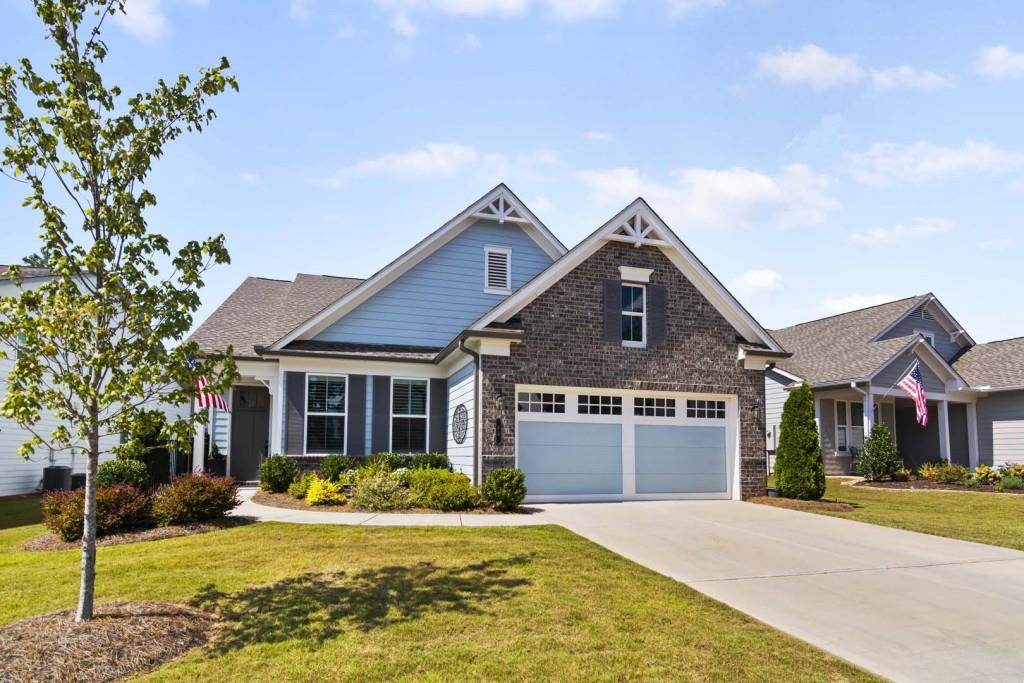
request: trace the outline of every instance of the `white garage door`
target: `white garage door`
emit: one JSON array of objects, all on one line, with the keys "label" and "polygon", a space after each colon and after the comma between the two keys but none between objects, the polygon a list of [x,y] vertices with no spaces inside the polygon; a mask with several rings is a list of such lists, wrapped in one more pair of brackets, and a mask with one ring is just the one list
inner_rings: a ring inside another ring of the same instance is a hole
[{"label": "white garage door", "polygon": [[525,473],[529,502],[554,501],[732,497],[734,486],[737,414],[735,397],[703,395],[529,386],[517,388],[517,427],[516,446],[517,466]]}]

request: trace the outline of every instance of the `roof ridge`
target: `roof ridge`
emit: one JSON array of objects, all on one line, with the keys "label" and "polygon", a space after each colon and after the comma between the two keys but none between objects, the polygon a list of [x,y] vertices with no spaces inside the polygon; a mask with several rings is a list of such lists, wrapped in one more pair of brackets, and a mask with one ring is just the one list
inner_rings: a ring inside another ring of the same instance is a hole
[{"label": "roof ridge", "polygon": [[1013,337],[1003,339],[993,340],[987,342],[983,342],[975,344],[974,347],[968,347],[970,348],[974,348],[979,346],[983,346],[1002,343],[1021,340],[1024,340],[1024,335]]},{"label": "roof ridge", "polygon": [[247,276],[247,279],[268,281],[273,282],[292,283],[293,281],[288,279],[274,278],[267,277],[263,276]]},{"label": "roof ridge", "polygon": [[769,332],[773,332],[785,330],[805,325],[865,311],[913,299],[917,300],[929,295],[925,294],[921,294],[897,299],[843,312],[830,315],[794,324],[786,327],[769,330]]}]

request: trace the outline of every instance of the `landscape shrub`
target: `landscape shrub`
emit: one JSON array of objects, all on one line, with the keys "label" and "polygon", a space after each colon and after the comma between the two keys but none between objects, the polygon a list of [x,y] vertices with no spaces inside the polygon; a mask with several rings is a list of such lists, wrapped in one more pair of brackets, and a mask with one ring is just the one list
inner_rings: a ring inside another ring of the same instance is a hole
[{"label": "landscape shrub", "polygon": [[982,464],[977,467],[971,480],[976,482],[980,485],[995,485],[1001,478],[1001,474],[998,470],[986,465]]},{"label": "landscape shrub", "polygon": [[430,469],[451,470],[450,462],[447,455],[443,453],[435,453],[422,453],[410,455],[408,466],[411,469]]},{"label": "landscape shrub", "polygon": [[337,455],[328,455],[321,459],[319,468],[320,476],[325,479],[336,482],[342,481],[346,472],[354,469],[358,466],[358,462],[356,458],[351,456]]},{"label": "landscape shrub", "polygon": [[341,505],[345,503],[346,499],[340,483],[324,478],[314,476],[309,483],[305,499],[308,506],[327,505]]},{"label": "landscape shrub", "polygon": [[380,470],[391,471],[402,468],[408,467],[411,459],[411,455],[391,452],[380,452],[372,455],[365,462],[364,467],[376,471]]},{"label": "landscape shrub", "polygon": [[996,489],[999,491],[1024,490],[1024,477],[1014,476],[1003,476],[1000,481],[996,485]]},{"label": "landscape shrub", "polygon": [[781,426],[781,432],[776,452],[775,471],[776,490],[781,497],[811,500],[820,499],[825,491],[825,473],[818,432],[814,417],[814,401],[812,392],[806,382],[792,390],[784,405]]},{"label": "landscape shrub", "polygon": [[860,455],[857,461],[857,473],[868,481],[879,481],[892,478],[894,474],[902,468],[903,463],[888,427],[884,423],[880,422],[873,426],[869,435],[865,441]]},{"label": "landscape shrub", "polygon": [[941,461],[927,461],[918,466],[918,476],[923,479],[932,482],[938,481],[939,472],[939,468],[945,464]]},{"label": "landscape shrub", "polygon": [[118,484],[127,484],[139,490],[146,490],[149,486],[149,477],[145,462],[129,458],[118,458],[99,463],[97,471],[97,486],[112,486]]},{"label": "landscape shrub", "polygon": [[1017,463],[1005,463],[998,469],[1001,477],[1007,477],[1024,478],[1024,463],[1019,462]]},{"label": "landscape shrub", "polygon": [[[102,536],[153,526],[153,519],[150,496],[129,484],[117,484],[97,488],[96,513],[97,535]],[[41,503],[44,524],[64,541],[80,540],[83,532],[85,490],[81,488],[71,491],[54,491],[43,496]]]},{"label": "landscape shrub", "polygon": [[311,472],[303,475],[298,479],[289,485],[287,493],[291,496],[298,499],[305,499],[310,485],[317,476]]},{"label": "landscape shrub", "polygon": [[171,483],[158,488],[154,495],[153,506],[153,515],[160,526],[188,524],[221,518],[240,503],[235,484],[232,478],[203,474],[188,474],[174,479]]},{"label": "landscape shrub", "polygon": [[937,481],[941,483],[952,484],[965,484],[970,475],[969,469],[963,465],[948,463],[944,463],[938,467]]},{"label": "landscape shrub", "polygon": [[274,455],[264,460],[260,467],[260,489],[276,493],[285,493],[290,485],[296,478],[298,474],[298,465],[293,459],[286,456]]},{"label": "landscape shrub", "polygon": [[479,506],[481,502],[480,492],[473,486],[466,475],[441,469],[415,469],[408,471],[409,486],[415,494],[417,503],[423,507],[444,511],[459,511]]},{"label": "landscape shrub", "polygon": [[892,476],[892,480],[898,482],[909,482],[913,474],[911,470],[904,467],[900,467]]},{"label": "landscape shrub", "polygon": [[525,475],[521,470],[509,468],[499,468],[490,472],[484,480],[481,491],[484,499],[488,501],[494,509],[505,512],[516,511],[520,506],[527,493],[527,488],[525,484]]},{"label": "landscape shrub", "polygon": [[415,494],[408,488],[403,485],[400,474],[382,469],[375,469],[358,480],[350,496],[350,501],[353,506],[362,509],[373,511],[387,511],[412,507],[415,502]]}]

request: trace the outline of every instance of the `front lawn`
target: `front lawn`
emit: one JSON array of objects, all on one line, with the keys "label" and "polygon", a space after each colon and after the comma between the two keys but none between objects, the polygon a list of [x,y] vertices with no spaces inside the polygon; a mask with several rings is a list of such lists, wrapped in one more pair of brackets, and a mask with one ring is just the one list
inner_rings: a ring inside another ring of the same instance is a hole
[{"label": "front lawn", "polygon": [[878,488],[844,485],[842,478],[829,478],[824,500],[851,504],[854,509],[843,511],[815,508],[807,508],[811,512],[959,539],[1024,550],[1024,496],[987,493],[913,490],[887,490]]},{"label": "front lawn", "polygon": [[[98,600],[170,600],[217,612],[225,618],[221,634],[213,643],[144,677],[148,680],[416,680],[538,681],[543,680],[783,680],[832,681],[873,680],[870,675],[558,527],[508,528],[383,528],[292,525],[265,523],[179,538],[98,549]],[[0,624],[74,605],[77,588],[79,555],[75,551],[24,553],[19,544],[44,531],[24,500],[0,502],[0,592]]]}]

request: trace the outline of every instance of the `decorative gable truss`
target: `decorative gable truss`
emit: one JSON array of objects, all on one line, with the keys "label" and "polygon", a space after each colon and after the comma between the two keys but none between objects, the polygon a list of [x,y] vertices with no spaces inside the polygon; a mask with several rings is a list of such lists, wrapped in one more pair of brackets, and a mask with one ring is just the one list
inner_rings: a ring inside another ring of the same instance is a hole
[{"label": "decorative gable truss", "polygon": [[533,221],[523,217],[508,199],[506,194],[502,193],[493,201],[482,209],[472,214],[473,218],[497,221],[499,223],[511,222],[514,223],[532,225]]},{"label": "decorative gable truss", "polygon": [[624,222],[607,235],[606,239],[610,241],[617,241],[632,244],[636,247],[646,246],[659,247],[669,247],[669,242],[662,239],[654,224],[649,218],[645,217],[643,211],[638,210],[633,215],[626,218]]}]

